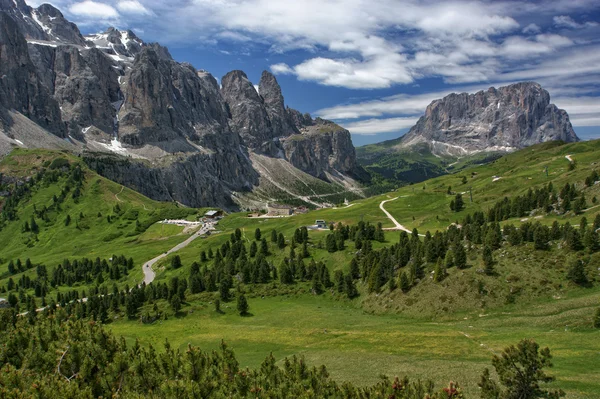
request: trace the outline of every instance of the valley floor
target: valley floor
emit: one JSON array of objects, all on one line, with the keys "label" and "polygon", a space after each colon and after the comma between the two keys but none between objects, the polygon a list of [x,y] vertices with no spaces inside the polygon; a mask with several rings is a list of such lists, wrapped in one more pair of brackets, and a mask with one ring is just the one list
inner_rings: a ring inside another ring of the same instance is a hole
[{"label": "valley floor", "polygon": [[234,302],[222,305],[223,314],[215,313],[213,303],[191,300],[191,306],[184,308],[185,315],[148,325],[141,325],[136,321],[117,320],[108,326],[115,334],[124,336],[131,342],[136,338],[143,344],[151,344],[160,349],[167,338],[171,344],[184,351],[189,343],[205,349],[216,349],[222,339],[234,349],[242,367],[258,367],[269,353],[273,353],[281,365],[285,356],[303,355],[311,366],[325,364],[334,379],[367,385],[375,383],[381,374],[433,379],[439,387],[450,381],[458,381],[464,388],[468,397],[478,397],[477,383],[483,368],[489,367],[492,355],[524,338],[533,338],[543,347],[551,347],[555,367],[549,371],[558,378],[555,385],[565,390],[570,398],[600,398],[600,370],[596,367],[600,359],[598,333],[582,327],[565,325],[565,320],[587,317],[600,300],[600,289],[574,291],[566,298],[540,301],[526,306],[510,306],[485,314],[473,312],[452,316],[449,320],[428,320],[396,315],[371,315],[360,309],[358,303],[337,298],[329,293],[317,297],[303,293],[280,297],[249,297],[251,317],[239,317]]}]

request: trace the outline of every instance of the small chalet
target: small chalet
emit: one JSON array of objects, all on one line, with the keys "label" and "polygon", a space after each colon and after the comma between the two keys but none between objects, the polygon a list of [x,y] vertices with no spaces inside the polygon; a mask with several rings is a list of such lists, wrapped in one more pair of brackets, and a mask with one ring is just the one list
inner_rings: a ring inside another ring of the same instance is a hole
[{"label": "small chalet", "polygon": [[222,217],[222,211],[218,210],[208,210],[204,215],[205,218],[210,219],[216,219]]},{"label": "small chalet", "polygon": [[292,207],[288,205],[276,204],[268,204],[267,206],[269,215],[278,216],[288,216],[292,214]]}]

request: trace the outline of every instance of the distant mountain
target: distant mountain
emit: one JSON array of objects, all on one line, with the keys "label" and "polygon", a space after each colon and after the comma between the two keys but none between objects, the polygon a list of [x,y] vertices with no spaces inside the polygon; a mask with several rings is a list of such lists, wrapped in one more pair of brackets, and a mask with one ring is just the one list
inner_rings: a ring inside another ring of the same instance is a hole
[{"label": "distant mountain", "polygon": [[146,44],[132,32],[110,28],[105,32],[83,36],[76,25],[66,20],[59,10],[48,4],[33,9],[22,0],[0,0],[0,154],[8,152],[13,146],[69,149],[83,155],[87,162],[99,172],[154,199],[176,201],[193,206],[216,206],[235,208],[263,206],[266,201],[289,200],[316,206],[328,203],[327,197],[361,196],[360,186],[355,179],[366,175],[357,164],[349,132],[332,122],[322,120],[286,107],[280,86],[272,73],[264,71],[257,90],[242,71],[233,71],[222,77],[222,88],[210,73],[173,60],[168,50],[156,43]]},{"label": "distant mountain", "polygon": [[498,88],[491,87],[486,91],[480,91],[474,94],[463,93],[450,95],[432,102],[426,109],[425,114],[400,141],[400,147],[406,148],[418,143],[427,143],[435,155],[447,154],[457,156],[462,156],[484,151],[511,151],[542,142],[557,140],[572,142],[579,140],[572,127],[567,112],[550,103],[550,94],[535,82],[523,82]]},{"label": "distant mountain", "polygon": [[374,183],[384,189],[410,183],[415,183],[471,165],[492,161],[502,154],[543,142],[559,140],[566,142],[580,141],[571,125],[567,112],[550,103],[550,94],[535,82],[523,82],[496,89],[492,87],[474,94],[451,94],[441,99],[435,100],[427,107],[425,113],[406,135],[399,138],[357,148],[357,162],[370,173]]}]

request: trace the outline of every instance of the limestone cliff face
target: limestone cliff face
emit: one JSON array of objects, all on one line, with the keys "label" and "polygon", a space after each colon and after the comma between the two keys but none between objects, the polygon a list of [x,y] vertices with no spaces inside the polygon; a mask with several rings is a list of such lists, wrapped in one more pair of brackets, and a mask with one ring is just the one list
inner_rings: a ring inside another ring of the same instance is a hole
[{"label": "limestone cliff face", "polygon": [[472,94],[452,94],[431,103],[417,123],[402,139],[401,144],[407,146],[422,142],[430,143],[434,151],[455,153],[459,154],[490,150],[513,150],[545,141],[558,140],[569,142],[578,140],[569,120],[568,114],[551,103],[549,93],[538,84],[533,82],[524,82],[498,88],[492,88]]},{"label": "limestone cliff face", "polygon": [[30,44],[30,54],[45,85],[50,91],[53,97],[60,105],[62,112],[62,119],[66,124],[69,135],[78,138],[83,138],[83,133],[92,126],[109,135],[113,133],[114,127],[115,108],[112,104],[120,99],[120,91],[118,85],[118,74],[104,54],[95,48],[85,52],[80,52],[76,47],[64,45],[54,47]]},{"label": "limestone cliff face", "polygon": [[198,71],[189,64],[180,64],[172,60],[166,51],[157,46],[146,46],[136,57],[130,70],[125,78],[126,83],[123,88],[124,103],[119,113],[120,128],[119,135],[123,142],[135,145],[165,142],[176,139],[191,139],[197,142],[203,136],[210,134],[226,135],[232,141],[227,144],[234,146],[239,145],[239,138],[231,133],[227,123],[227,113],[225,105],[218,92],[218,87],[215,79],[207,73]]},{"label": "limestone cliff face", "polygon": [[327,173],[350,173],[356,169],[355,151],[348,131],[331,122],[320,119],[314,120],[307,114],[285,107],[284,98],[280,87],[274,75],[267,71],[263,71],[258,87],[258,93],[243,71],[232,71],[223,77],[221,92],[230,112],[230,124],[233,130],[238,132],[248,147],[255,151],[275,157],[283,157],[297,168],[316,177],[326,179]]},{"label": "limestone cliff face", "polygon": [[[51,97],[48,89],[43,84],[29,56],[27,44],[16,23],[8,14],[0,12],[0,107],[6,110],[13,109],[29,118],[57,136],[62,137],[66,136],[66,130],[61,118],[61,113],[58,103]],[[2,112],[3,125],[11,124],[6,112]]]},{"label": "limestone cliff face", "polygon": [[[349,133],[336,125],[286,107],[281,89],[274,75],[264,70],[256,89],[243,71],[232,71],[222,78],[221,89],[213,76],[188,64],[176,62],[164,46],[144,43],[132,32],[110,28],[101,33],[82,36],[76,25],[66,20],[59,10],[47,4],[34,9],[20,0],[0,0],[0,118],[2,130],[10,124],[10,115],[22,114],[43,128],[36,132],[37,138],[47,130],[64,139],[65,143],[84,152],[89,165],[106,176],[156,199],[178,201],[190,206],[218,206],[233,208],[236,195],[254,191],[261,183],[261,173],[254,168],[252,155],[258,153],[325,180],[333,176],[338,183],[356,171],[355,155]],[[36,140],[58,149],[55,140]],[[21,129],[23,139],[31,129]],[[18,142],[32,143],[29,137]],[[278,187],[287,196],[286,188]]]},{"label": "limestone cliff face", "polygon": [[333,122],[323,120],[318,118],[313,125],[304,126],[300,134],[291,135],[282,141],[286,159],[294,166],[312,175],[323,179],[327,179],[327,173],[333,173],[338,172],[353,175],[357,169],[355,151],[349,132]]}]

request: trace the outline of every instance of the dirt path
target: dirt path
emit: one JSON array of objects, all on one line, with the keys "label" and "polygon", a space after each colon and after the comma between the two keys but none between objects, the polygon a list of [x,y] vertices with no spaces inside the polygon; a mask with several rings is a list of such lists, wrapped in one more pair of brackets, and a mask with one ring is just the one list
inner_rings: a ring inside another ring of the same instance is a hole
[{"label": "dirt path", "polygon": [[390,202],[395,200],[399,198],[400,197],[395,197],[395,198],[382,201],[379,206],[380,208],[387,216],[392,222],[395,226],[394,228],[387,228],[383,230],[400,230],[405,231],[409,233],[412,233],[412,231],[408,229],[397,221],[383,206],[386,202]]},{"label": "dirt path", "polygon": [[197,238],[204,234],[210,230],[214,229],[213,224],[204,224],[200,230],[192,235],[187,239],[181,243],[175,246],[166,252],[146,262],[142,267],[144,275],[144,282],[147,286],[154,281],[156,274],[152,268],[152,267],[156,262],[172,253],[177,251],[185,247]]},{"label": "dirt path", "polygon": [[124,202],[118,197],[118,194],[121,194],[123,191],[125,187],[123,185],[121,189],[119,192],[120,193],[114,194],[114,195],[116,199],[120,202]]}]

